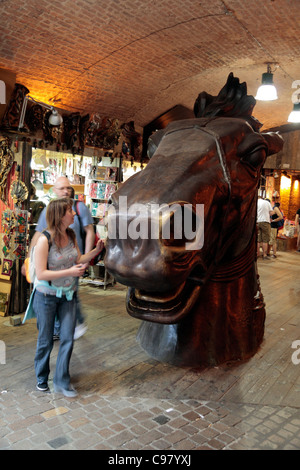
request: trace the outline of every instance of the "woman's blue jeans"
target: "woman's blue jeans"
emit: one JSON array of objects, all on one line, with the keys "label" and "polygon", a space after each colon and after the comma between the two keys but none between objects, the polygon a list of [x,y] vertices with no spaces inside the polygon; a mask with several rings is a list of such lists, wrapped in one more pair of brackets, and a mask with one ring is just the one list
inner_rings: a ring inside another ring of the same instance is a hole
[{"label": "woman's blue jeans", "polygon": [[73,339],[76,321],[76,292],[71,301],[67,300],[65,294],[60,299],[54,295],[44,294],[36,290],[34,295],[33,304],[33,308],[37,317],[37,327],[39,331],[35,359],[35,370],[38,383],[47,383],[50,370],[50,356],[53,346],[53,332],[55,319],[56,315],[60,322],[60,344],[56,364],[56,368],[53,382],[58,386],[68,389],[70,384],[69,364],[73,348]]}]

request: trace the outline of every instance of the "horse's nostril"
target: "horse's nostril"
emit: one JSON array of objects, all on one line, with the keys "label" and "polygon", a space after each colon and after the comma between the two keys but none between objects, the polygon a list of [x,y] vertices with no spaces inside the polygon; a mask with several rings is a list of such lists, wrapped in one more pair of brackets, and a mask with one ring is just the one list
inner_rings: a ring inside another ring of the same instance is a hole
[{"label": "horse's nostril", "polygon": [[164,219],[161,229],[161,237],[165,245],[176,247],[184,247],[188,243],[193,243],[196,239],[198,230],[203,226],[199,222],[199,218],[190,205],[181,205],[177,204],[175,209],[171,211],[169,217]]}]

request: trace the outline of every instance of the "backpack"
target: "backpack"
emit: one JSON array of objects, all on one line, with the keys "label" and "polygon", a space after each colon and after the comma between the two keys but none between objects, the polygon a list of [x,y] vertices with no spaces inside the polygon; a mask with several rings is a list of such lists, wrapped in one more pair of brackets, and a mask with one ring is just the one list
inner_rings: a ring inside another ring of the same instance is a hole
[{"label": "backpack", "polygon": [[284,215],[282,220],[281,218],[281,220],[277,222],[278,226],[278,229],[281,229],[284,225],[285,220],[284,219]]},{"label": "backpack", "polygon": [[280,208],[279,209],[281,214],[283,218],[277,222],[277,227],[279,230],[283,227],[285,222],[284,215]]},{"label": "backpack", "polygon": [[[35,246],[31,249],[30,258],[25,259],[26,277],[28,283],[34,284],[35,280],[36,280],[35,261]],[[51,244],[51,237],[49,233],[45,230],[41,233],[43,234],[47,237],[48,241],[48,246],[50,252]],[[51,284],[51,281],[49,281],[49,284]],[[48,268],[48,263],[47,266]]]},{"label": "backpack", "polygon": [[272,210],[274,210],[276,206],[279,210],[283,218],[279,221],[276,222],[277,226],[278,231],[279,230],[284,226],[285,220],[284,215],[282,211],[279,206],[275,204],[272,208],[274,209]]},{"label": "backpack", "polygon": [[86,235],[86,233],[83,226],[79,211],[78,206],[79,202],[78,200],[75,204],[75,211],[78,218],[80,229],[80,236],[82,240],[83,247],[83,251],[84,251]]}]

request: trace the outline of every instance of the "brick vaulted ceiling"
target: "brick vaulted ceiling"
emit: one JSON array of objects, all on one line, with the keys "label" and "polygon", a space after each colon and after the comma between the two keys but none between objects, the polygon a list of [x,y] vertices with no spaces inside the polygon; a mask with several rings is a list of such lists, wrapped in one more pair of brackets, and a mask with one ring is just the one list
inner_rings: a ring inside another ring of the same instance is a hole
[{"label": "brick vaulted ceiling", "polygon": [[266,129],[286,124],[288,115],[292,108],[293,81],[300,80],[300,45],[299,0],[65,0],[0,0],[0,68],[16,72],[16,81],[28,87],[31,96],[64,110],[107,116],[125,121],[133,120],[137,126],[143,126],[172,107],[179,104],[192,108],[196,98],[201,91],[216,95],[224,84],[230,71],[248,84],[248,94],[255,95],[263,73],[267,71],[267,63],[272,63],[279,99],[273,102],[257,102],[253,115],[261,121]]}]

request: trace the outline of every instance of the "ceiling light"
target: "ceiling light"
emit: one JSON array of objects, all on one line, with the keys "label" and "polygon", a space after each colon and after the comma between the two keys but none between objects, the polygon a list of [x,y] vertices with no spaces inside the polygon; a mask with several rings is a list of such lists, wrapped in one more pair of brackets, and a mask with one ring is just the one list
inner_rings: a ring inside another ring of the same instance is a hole
[{"label": "ceiling light", "polygon": [[293,106],[293,109],[290,114],[288,118],[288,122],[296,123],[300,123],[300,101],[299,103],[295,103]]},{"label": "ceiling light", "polygon": [[262,85],[258,88],[257,93],[255,97],[256,100],[266,101],[270,101],[278,99],[277,92],[276,88],[273,83],[273,73],[271,73],[271,67],[269,63],[267,66],[267,72],[262,74]]},{"label": "ceiling light", "polygon": [[28,101],[31,101],[42,106],[43,107],[52,111],[51,115],[49,117],[49,124],[53,126],[57,126],[61,125],[63,121],[62,117],[54,107],[44,103],[29,96],[26,96],[24,100],[20,116],[19,126],[18,127],[20,131],[24,126],[25,115]]}]

